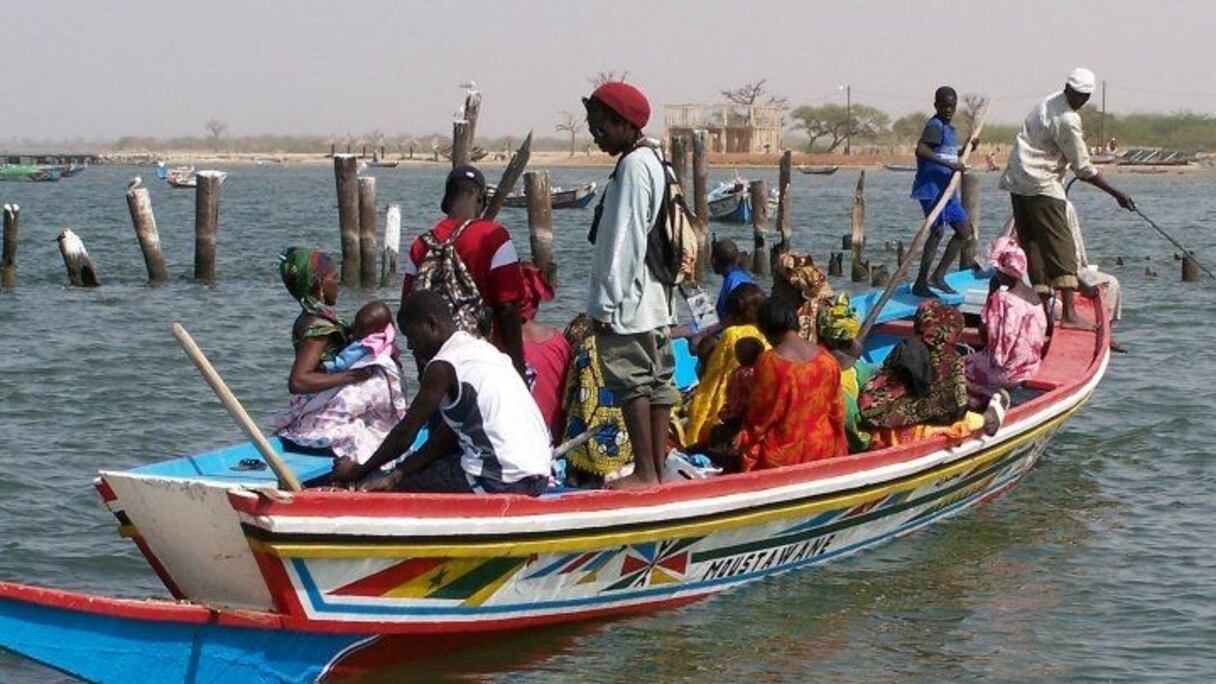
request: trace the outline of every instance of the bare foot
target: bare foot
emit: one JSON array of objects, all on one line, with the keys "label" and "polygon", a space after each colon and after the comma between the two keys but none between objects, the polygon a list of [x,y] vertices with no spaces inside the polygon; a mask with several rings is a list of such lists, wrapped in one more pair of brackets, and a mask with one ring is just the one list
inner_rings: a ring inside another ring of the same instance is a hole
[{"label": "bare foot", "polygon": [[614,490],[638,490],[647,489],[655,486],[659,483],[643,480],[635,475],[630,475],[604,484],[606,488]]},{"label": "bare foot", "polygon": [[957,294],[957,291],[951,287],[942,279],[933,279],[929,281],[930,286],[947,294]]},{"label": "bare foot", "polygon": [[925,282],[917,281],[911,289],[912,294],[924,298],[937,298],[938,295],[930,289],[929,285]]}]

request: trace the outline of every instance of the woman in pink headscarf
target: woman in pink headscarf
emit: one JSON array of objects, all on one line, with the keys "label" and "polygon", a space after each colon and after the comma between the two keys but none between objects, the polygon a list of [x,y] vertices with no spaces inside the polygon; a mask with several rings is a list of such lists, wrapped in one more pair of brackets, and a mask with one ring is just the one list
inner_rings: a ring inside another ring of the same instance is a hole
[{"label": "woman in pink headscarf", "polygon": [[1047,327],[1047,321],[1039,298],[1031,287],[1024,282],[1027,268],[1027,256],[1012,236],[1004,236],[997,240],[989,256],[992,267],[996,270],[981,317],[980,333],[985,345],[983,349],[968,355],[965,359],[969,406],[974,410],[982,410],[997,391],[1015,386],[1033,376],[1040,364]]},{"label": "woman in pink headscarf", "polygon": [[562,408],[562,393],[572,354],[571,348],[562,332],[535,320],[540,304],[555,299],[553,290],[538,267],[530,263],[522,263],[524,293],[519,305],[522,328],[523,347],[527,370],[527,379],[532,394],[550,431],[551,438],[555,443],[559,441],[564,423]]}]

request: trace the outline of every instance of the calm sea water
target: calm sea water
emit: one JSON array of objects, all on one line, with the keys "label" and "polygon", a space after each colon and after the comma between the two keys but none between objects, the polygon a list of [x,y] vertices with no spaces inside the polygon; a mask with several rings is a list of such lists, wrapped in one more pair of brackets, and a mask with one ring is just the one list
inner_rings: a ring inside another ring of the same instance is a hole
[{"label": "calm sea water", "polygon": [[[1075,192],[1092,259],[1114,270],[1124,284],[1127,307],[1117,335],[1133,355],[1116,357],[1091,403],[1055,438],[1042,464],[1005,498],[907,538],[835,564],[762,582],[684,609],[604,624],[542,631],[384,676],[385,680],[440,675],[482,681],[758,679],[764,681],[1119,680],[1210,681],[1216,668],[1216,474],[1210,437],[1216,420],[1216,335],[1207,321],[1216,309],[1214,282],[1181,284],[1171,246],[1090,187]],[[289,328],[297,310],[277,279],[276,253],[287,244],[314,245],[339,253],[333,174],[329,167],[235,167],[223,188],[217,285],[191,283],[194,194],[151,180],[151,168],[96,167],[58,184],[0,184],[0,201],[22,205],[18,288],[0,298],[0,579],[127,597],[160,596],[166,593],[132,545],[116,535],[114,517],[100,509],[90,481],[99,468],[125,468],[240,441],[240,434],[168,333],[172,320],[185,324],[254,416],[265,416],[287,401],[286,378],[291,359]],[[1117,180],[1160,224],[1216,266],[1216,203],[1211,175],[1118,176]],[[824,261],[846,231],[856,171],[843,170],[831,177],[794,175],[794,245]],[[907,196],[911,176],[874,170],[866,175],[870,258],[894,262],[883,242],[911,238],[920,210]],[[402,203],[404,242],[436,220],[443,169],[380,169],[378,203]],[[564,288],[542,316],[560,325],[579,309],[587,264],[584,238],[590,211],[555,212],[558,260]],[[138,171],[148,180],[173,283],[149,289],[125,204],[124,182]],[[104,280],[99,290],[69,289],[53,238],[64,225],[81,234]],[[63,682],[65,676],[0,652],[0,681]],[[1007,199],[996,188],[997,174],[985,174],[981,231],[990,237],[1007,214]],[[607,169],[557,169],[556,185],[603,179]],[[528,252],[524,212],[505,210],[521,253]],[[346,291],[338,309],[351,314],[371,293]],[[751,230],[718,225],[717,234],[743,239]],[[775,173],[748,171],[775,184]]]}]

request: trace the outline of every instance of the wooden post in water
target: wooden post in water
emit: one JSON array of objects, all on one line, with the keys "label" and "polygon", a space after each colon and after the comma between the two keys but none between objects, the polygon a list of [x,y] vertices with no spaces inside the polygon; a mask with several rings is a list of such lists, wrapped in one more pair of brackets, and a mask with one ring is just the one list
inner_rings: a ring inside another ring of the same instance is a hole
[{"label": "wooden post in water", "polygon": [[768,211],[768,190],[767,181],[763,180],[750,181],[750,200],[752,209],[753,249],[752,272],[759,276],[767,276],[770,272],[770,263],[766,241],[769,224]]},{"label": "wooden post in water", "polygon": [[396,280],[399,253],[401,222],[401,216],[400,205],[396,203],[390,203],[386,209],[385,243],[383,249],[383,258],[381,272],[381,288],[392,287]]},{"label": "wooden post in water", "polygon": [[81,287],[96,287],[101,284],[96,270],[80,238],[70,228],[65,228],[57,238],[59,249],[69,276],[70,285]]},{"label": "wooden post in water", "polygon": [[475,90],[471,90],[467,93],[464,105],[464,119],[468,125],[468,147],[471,153],[476,132],[479,116],[481,100],[481,93]]},{"label": "wooden post in water", "polygon": [[960,253],[959,268],[964,269],[969,268],[975,263],[978,246],[980,223],[979,219],[980,213],[981,179],[976,173],[963,173],[961,181],[961,199],[972,228],[971,238],[964,242]]},{"label": "wooden post in water", "polygon": [[197,172],[195,224],[195,246],[194,279],[210,283],[215,281],[215,262],[221,187],[227,173],[210,170]]},{"label": "wooden post in water", "polygon": [[370,176],[357,177],[359,212],[359,237],[360,285],[365,289],[375,289],[379,282],[376,265],[378,248],[377,241],[376,179]]},{"label": "wooden post in water", "polygon": [[879,264],[871,267],[870,282],[872,286],[877,286],[884,285],[890,276],[888,268],[885,264]]},{"label": "wooden post in water", "polygon": [[19,204],[4,204],[3,209],[3,245],[2,258],[0,258],[0,290],[9,291],[14,287],[16,271],[16,255],[18,243],[19,221]]},{"label": "wooden post in water", "polygon": [[148,189],[132,182],[125,194],[129,211],[145,263],[149,283],[156,284],[168,280],[167,270],[161,247],[156,222],[152,209]]},{"label": "wooden post in water", "polygon": [[708,134],[706,130],[696,130],[693,135],[693,192],[698,248],[698,256],[695,271],[695,280],[700,281],[709,266],[710,250],[708,235],[709,216],[708,203],[708,159],[707,150]]},{"label": "wooden post in water", "polygon": [[463,120],[453,122],[453,140],[452,145],[451,160],[453,168],[470,163],[471,155],[471,138],[469,134],[470,130],[469,123]]},{"label": "wooden post in water", "polygon": [[1198,280],[1201,275],[1198,262],[1190,252],[1186,252],[1182,257],[1181,268],[1181,278],[1182,282],[1192,282]]},{"label": "wooden post in water", "polygon": [[828,268],[828,275],[838,277],[843,275],[842,262],[843,264],[843,252],[830,252]]},{"label": "wooden post in water", "polygon": [[358,194],[357,181],[357,163],[354,156],[347,154],[342,154],[334,156],[334,170],[336,182],[342,254],[341,282],[343,286],[354,287],[359,285],[360,263]]},{"label": "wooden post in water", "polygon": [[524,183],[526,199],[532,260],[541,270],[550,286],[557,289],[557,267],[554,256],[553,237],[552,204],[548,172],[541,171],[524,173]]},{"label": "wooden post in water", "polygon": [[869,275],[867,265],[862,262],[862,250],[864,246],[865,216],[865,204],[864,193],[865,171],[861,170],[853,198],[851,218],[851,229],[849,237],[849,242],[852,253],[852,281],[857,282],[864,282]]},{"label": "wooden post in water", "polygon": [[686,137],[676,135],[671,137],[670,153],[670,159],[676,178],[682,189],[687,189],[688,171],[688,142]]},{"label": "wooden post in water", "polygon": [[530,149],[532,138],[532,131],[529,131],[519,148],[511,158],[504,170],[496,187],[495,193],[488,203],[482,215],[484,219],[494,220],[507,197],[514,189],[524,171],[530,158]]},{"label": "wooden post in water", "polygon": [[777,261],[781,255],[790,251],[791,245],[791,229],[790,224],[791,196],[792,156],[791,150],[785,150],[782,154],[779,165],[779,195],[777,211],[777,226],[780,236],[780,242],[773,245],[771,252],[770,263],[771,269],[775,272]]}]

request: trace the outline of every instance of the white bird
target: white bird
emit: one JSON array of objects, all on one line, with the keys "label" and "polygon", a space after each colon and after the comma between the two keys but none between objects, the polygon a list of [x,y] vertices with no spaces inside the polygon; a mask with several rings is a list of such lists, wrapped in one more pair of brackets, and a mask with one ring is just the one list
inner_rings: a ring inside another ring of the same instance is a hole
[{"label": "white bird", "polygon": [[368,163],[365,161],[359,161],[357,168],[357,174],[363,174],[369,167]]},{"label": "white bird", "polygon": [[142,178],[140,175],[136,175],[129,180],[127,186],[127,192],[131,191],[142,186]]}]

